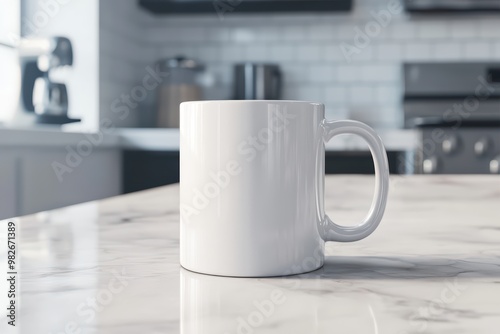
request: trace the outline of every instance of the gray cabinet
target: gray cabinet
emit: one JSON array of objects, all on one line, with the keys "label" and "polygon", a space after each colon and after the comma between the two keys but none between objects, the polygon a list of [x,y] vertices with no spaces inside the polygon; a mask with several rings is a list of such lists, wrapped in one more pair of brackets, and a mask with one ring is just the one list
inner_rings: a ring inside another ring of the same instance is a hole
[{"label": "gray cabinet", "polygon": [[19,177],[18,173],[19,159],[11,152],[0,152],[0,219],[2,218],[15,216],[18,210],[17,206],[18,190],[16,186]]},{"label": "gray cabinet", "polygon": [[[68,166],[66,161],[68,153],[65,147],[22,148],[0,148],[0,197],[0,219],[23,215],[117,195],[121,193],[121,153],[119,148],[107,148],[97,149],[87,156],[82,158],[78,165]],[[62,166],[64,173],[57,175],[55,168]]]}]

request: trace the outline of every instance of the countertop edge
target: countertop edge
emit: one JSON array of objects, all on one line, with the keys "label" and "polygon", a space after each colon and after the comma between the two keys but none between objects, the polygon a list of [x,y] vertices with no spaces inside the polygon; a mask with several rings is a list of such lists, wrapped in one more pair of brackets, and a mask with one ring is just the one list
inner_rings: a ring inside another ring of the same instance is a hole
[{"label": "countertop edge", "polygon": [[[111,133],[97,132],[90,133],[72,132],[67,132],[54,129],[14,129],[2,128],[0,132],[0,147],[55,147],[76,146],[82,141],[88,141],[97,148],[113,148],[133,150],[156,151],[179,151],[179,129],[150,129],[132,128],[114,129]],[[411,151],[418,147],[420,131],[416,130],[400,129],[379,129],[377,131],[388,151]],[[340,136],[327,143],[325,147],[327,151],[368,151],[367,147],[361,138],[353,136]]]}]

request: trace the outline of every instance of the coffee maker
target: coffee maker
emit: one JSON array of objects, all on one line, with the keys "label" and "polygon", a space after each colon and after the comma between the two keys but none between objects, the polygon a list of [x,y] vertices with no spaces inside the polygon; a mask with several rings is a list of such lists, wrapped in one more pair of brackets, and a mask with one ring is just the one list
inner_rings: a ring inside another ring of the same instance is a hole
[{"label": "coffee maker", "polygon": [[18,46],[21,80],[19,111],[15,118],[15,122],[20,123],[53,124],[63,124],[81,121],[78,119],[73,119],[68,117],[68,94],[65,83],[53,82],[51,74],[55,69],[73,65],[73,52],[72,45],[69,39],[65,37],[52,37],[50,38],[31,38],[21,40]]}]

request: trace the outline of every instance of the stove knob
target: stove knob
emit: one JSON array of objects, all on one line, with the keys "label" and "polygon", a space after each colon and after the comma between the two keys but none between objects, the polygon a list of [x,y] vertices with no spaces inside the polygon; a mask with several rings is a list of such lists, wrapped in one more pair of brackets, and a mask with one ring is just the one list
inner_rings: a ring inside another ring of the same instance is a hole
[{"label": "stove knob", "polygon": [[435,157],[431,157],[426,159],[423,161],[423,173],[426,174],[432,174],[436,172],[437,170],[437,158]]},{"label": "stove knob", "polygon": [[474,144],[474,151],[477,156],[481,156],[485,155],[488,151],[490,147],[490,143],[488,139],[489,138],[482,138]]},{"label": "stove knob", "polygon": [[490,169],[490,173],[493,174],[499,174],[500,172],[500,156],[497,156],[495,159],[491,160],[489,165]]},{"label": "stove knob", "polygon": [[458,147],[458,138],[455,136],[450,136],[446,138],[445,138],[442,143],[442,149],[444,153],[448,154],[452,154],[457,151]]}]

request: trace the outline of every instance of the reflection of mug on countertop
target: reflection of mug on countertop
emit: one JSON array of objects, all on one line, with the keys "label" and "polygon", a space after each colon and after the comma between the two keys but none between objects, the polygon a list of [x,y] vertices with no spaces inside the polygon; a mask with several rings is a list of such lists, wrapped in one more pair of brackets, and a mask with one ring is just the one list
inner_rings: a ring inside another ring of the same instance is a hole
[{"label": "reflection of mug on countertop", "polygon": [[180,326],[182,334],[222,333],[220,334],[281,333],[331,333],[333,329],[345,333],[377,333],[377,324],[373,307],[384,307],[379,296],[367,294],[362,298],[353,298],[351,286],[336,291],[317,293],[319,274],[313,273],[301,276],[291,276],[261,280],[213,276],[194,273],[181,268],[180,273],[181,300],[180,305]]},{"label": "reflection of mug on countertop", "polygon": [[[362,123],[348,120],[327,122],[324,117],[324,106],[320,103],[293,101],[250,100],[246,101],[199,101],[182,103],[180,114],[180,230],[180,261],[183,268],[202,273],[226,276],[253,277],[277,276],[303,273],[320,268],[324,261],[324,241],[350,242],[365,238],[375,230],[382,218],[387,199],[389,176],[387,157],[382,142],[373,129]],[[335,136],[348,133],[358,135],[366,141],[373,155],[376,174],[375,195],[368,215],[359,225],[351,227],[335,225],[324,212],[324,167],[325,143]]]}]

